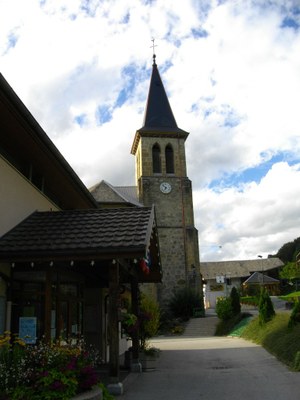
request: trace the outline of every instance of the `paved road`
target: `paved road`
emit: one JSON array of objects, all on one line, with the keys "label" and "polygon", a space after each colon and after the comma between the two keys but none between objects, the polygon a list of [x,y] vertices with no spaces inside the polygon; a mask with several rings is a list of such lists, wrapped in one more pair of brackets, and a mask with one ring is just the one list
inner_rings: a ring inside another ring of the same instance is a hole
[{"label": "paved road", "polygon": [[124,394],[117,398],[121,400],[251,400],[294,400],[299,399],[300,387],[300,373],[291,372],[261,347],[238,338],[227,338],[207,337],[205,338],[164,338],[155,341],[154,345],[161,348],[162,352],[158,364],[157,369],[139,374],[130,374],[124,384]]}]

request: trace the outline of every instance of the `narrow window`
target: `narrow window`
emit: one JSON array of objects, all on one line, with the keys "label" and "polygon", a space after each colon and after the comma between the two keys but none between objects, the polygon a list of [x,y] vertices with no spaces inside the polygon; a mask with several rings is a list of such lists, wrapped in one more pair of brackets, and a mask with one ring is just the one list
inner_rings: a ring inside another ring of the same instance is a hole
[{"label": "narrow window", "polygon": [[161,173],[161,159],[160,148],[158,144],[155,144],[152,148],[152,157],[153,173]]},{"label": "narrow window", "polygon": [[174,158],[173,149],[171,145],[167,145],[165,149],[166,168],[166,173],[174,173]]}]

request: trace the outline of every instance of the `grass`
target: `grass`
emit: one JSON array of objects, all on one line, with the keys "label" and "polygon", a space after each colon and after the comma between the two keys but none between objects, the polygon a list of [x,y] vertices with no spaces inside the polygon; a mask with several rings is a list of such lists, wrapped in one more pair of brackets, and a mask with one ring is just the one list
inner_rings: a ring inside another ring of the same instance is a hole
[{"label": "grass", "polygon": [[242,333],[253,317],[251,316],[247,316],[243,318],[238,324],[234,326],[234,328],[230,331],[229,336],[237,337],[241,337]]},{"label": "grass", "polygon": [[292,369],[300,371],[300,323],[291,329],[288,328],[288,324],[290,315],[289,313],[278,313],[271,321],[261,326],[259,323],[258,317],[253,319],[244,329],[241,335],[242,338],[249,340],[261,345],[278,359],[287,365]]},{"label": "grass", "polygon": [[244,297],[240,297],[240,303],[242,304],[246,304],[256,306],[258,306],[258,297],[256,296],[242,296]]},{"label": "grass", "polygon": [[296,299],[296,301],[299,296],[300,298],[300,291],[296,291],[298,292],[293,292],[283,296],[280,296],[280,299],[288,301],[291,300]]},{"label": "grass", "polygon": [[244,320],[250,316],[250,314],[246,313],[241,313],[227,320],[220,320],[217,325],[215,335],[217,336],[221,336],[232,335],[233,331],[239,327],[244,324]]}]

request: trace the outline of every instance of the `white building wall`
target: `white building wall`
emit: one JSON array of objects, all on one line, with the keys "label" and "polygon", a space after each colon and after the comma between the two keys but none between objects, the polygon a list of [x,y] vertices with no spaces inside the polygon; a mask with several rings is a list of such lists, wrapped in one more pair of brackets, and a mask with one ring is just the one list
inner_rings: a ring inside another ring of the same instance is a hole
[{"label": "white building wall", "polygon": [[9,163],[0,155],[0,225],[0,237],[36,210],[41,211],[45,211],[52,210],[57,211],[58,207],[29,181],[22,175]]},{"label": "white building wall", "polygon": [[[5,159],[0,154],[0,237],[3,235],[35,211],[46,211],[50,210],[57,211],[58,207],[40,191],[15,168]],[[9,329],[10,312],[7,308],[9,302],[6,302],[7,296],[7,285],[5,277],[9,277],[10,273],[10,266],[0,262],[0,273],[3,275],[0,278],[0,335],[5,329]]]},{"label": "white building wall", "polygon": [[[215,279],[208,279],[207,281],[207,285],[206,283],[204,292],[205,300],[205,308],[215,308],[217,300],[220,297],[225,297],[230,296],[231,289],[235,286],[238,291],[240,289],[241,283],[241,279],[239,278],[231,278],[229,286],[225,283],[221,284],[217,284]],[[216,290],[217,287],[220,290]]]}]

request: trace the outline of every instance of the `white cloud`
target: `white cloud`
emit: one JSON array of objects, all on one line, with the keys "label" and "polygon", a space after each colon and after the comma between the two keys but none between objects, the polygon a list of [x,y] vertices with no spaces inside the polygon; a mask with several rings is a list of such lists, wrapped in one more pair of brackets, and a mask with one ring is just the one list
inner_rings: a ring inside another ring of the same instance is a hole
[{"label": "white cloud", "polygon": [[[204,189],[197,191],[194,195],[194,201],[196,213],[196,220],[200,233],[200,238],[204,245],[203,256],[221,260],[226,259],[255,258],[257,253],[266,256],[277,251],[285,242],[290,241],[299,236],[300,208],[300,164],[290,166],[285,161],[273,165],[261,182],[248,184],[241,188],[226,188],[219,192],[211,189]],[[214,255],[215,248],[206,248],[211,243],[221,245],[223,250]],[[210,254],[206,254],[209,249]]]}]

